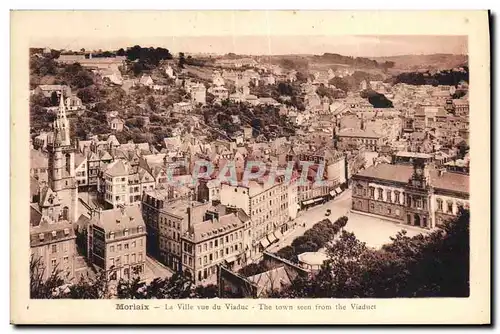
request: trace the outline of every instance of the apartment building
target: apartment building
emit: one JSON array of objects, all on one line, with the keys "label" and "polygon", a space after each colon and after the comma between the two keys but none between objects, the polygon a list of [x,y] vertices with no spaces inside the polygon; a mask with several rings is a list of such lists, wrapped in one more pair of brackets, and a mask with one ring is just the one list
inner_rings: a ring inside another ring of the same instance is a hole
[{"label": "apartment building", "polygon": [[147,192],[143,197],[142,206],[144,219],[149,230],[152,234],[148,237],[151,242],[150,248],[152,255],[167,266],[176,271],[183,271],[181,258],[182,252],[181,237],[188,229],[191,222],[198,222],[202,221],[204,213],[211,203],[203,203],[192,201],[188,196],[170,200],[167,192],[160,190]]},{"label": "apartment building", "polygon": [[240,209],[236,210],[227,208],[222,205],[207,210],[202,221],[195,222],[182,237],[182,262],[184,270],[190,273],[195,283],[198,284],[204,280],[213,278],[217,273],[217,266],[223,264],[228,267],[235,268],[246,263],[249,258],[251,243],[251,222],[249,217]]},{"label": "apartment building", "polygon": [[90,261],[95,265],[100,268],[107,271],[108,277],[111,281],[116,281],[122,279],[129,279],[135,275],[139,275],[143,273],[145,269],[146,253],[146,227],[141,213],[140,206],[134,205],[107,210],[98,210],[93,212],[89,226],[88,237],[88,252]]},{"label": "apartment building", "polygon": [[297,214],[297,188],[294,186],[290,186],[289,182],[285,182],[285,176],[276,176],[274,182],[269,177],[265,177],[259,180],[252,180],[246,183],[241,181],[238,185],[225,183],[221,184],[220,199],[221,203],[229,207],[242,209],[249,217],[252,223],[252,241],[250,250],[251,256],[255,258],[260,256],[263,250],[271,243],[281,238],[283,233],[289,229],[289,222],[295,218]]},{"label": "apartment building", "polygon": [[55,270],[60,271],[60,277],[69,282],[74,276],[74,262],[76,254],[75,234],[72,224],[68,221],[69,215],[69,209],[66,207],[61,207],[61,202],[57,193],[53,192],[49,187],[43,187],[35,198],[36,202],[31,203],[30,208],[30,252],[35,261],[39,261],[40,265],[39,270],[43,270],[42,279],[47,279]]},{"label": "apartment building", "polygon": [[98,191],[99,197],[108,208],[116,208],[121,205],[128,205],[140,202],[143,191],[152,190],[155,188],[155,180],[153,176],[142,167],[132,167],[128,161],[119,159],[107,165],[101,169],[101,174],[98,180]]}]

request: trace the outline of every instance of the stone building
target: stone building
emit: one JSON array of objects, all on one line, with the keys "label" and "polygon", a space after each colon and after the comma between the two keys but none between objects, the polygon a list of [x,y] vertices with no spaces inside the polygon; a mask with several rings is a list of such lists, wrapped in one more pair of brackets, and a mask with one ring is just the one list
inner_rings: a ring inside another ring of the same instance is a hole
[{"label": "stone building", "polygon": [[424,163],[421,159],[415,159],[413,165],[387,164],[380,164],[367,168],[352,177],[352,207],[353,211],[370,214],[399,222],[403,224],[416,226],[429,229],[442,225],[445,221],[455,217],[459,212],[460,207],[469,207],[469,176],[464,174],[449,172]]}]

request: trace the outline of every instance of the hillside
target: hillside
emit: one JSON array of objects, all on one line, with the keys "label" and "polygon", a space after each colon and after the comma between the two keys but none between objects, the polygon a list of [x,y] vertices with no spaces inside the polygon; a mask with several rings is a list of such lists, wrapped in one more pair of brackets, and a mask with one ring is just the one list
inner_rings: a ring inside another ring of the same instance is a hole
[{"label": "hillside", "polygon": [[444,54],[431,54],[429,55],[408,55],[384,57],[376,57],[371,59],[381,62],[390,61],[395,63],[394,68],[396,70],[438,70],[449,69],[468,64],[468,55]]}]

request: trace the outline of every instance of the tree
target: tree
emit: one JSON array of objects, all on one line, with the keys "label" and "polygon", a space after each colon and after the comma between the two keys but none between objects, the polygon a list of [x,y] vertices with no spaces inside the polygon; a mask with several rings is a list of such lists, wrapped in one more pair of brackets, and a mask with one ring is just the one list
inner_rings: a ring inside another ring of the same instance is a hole
[{"label": "tree", "polygon": [[46,269],[42,262],[40,257],[36,258],[32,255],[30,258],[29,270],[30,272],[30,298],[35,299],[49,299],[56,298],[56,293],[58,288],[64,284],[64,280],[60,277],[61,271],[55,267],[49,277],[45,281],[43,278],[45,274]]},{"label": "tree", "polygon": [[77,96],[81,99],[83,103],[88,103],[97,102],[101,99],[101,95],[99,89],[94,84],[93,86],[89,86],[81,89],[77,92]]},{"label": "tree", "polygon": [[329,84],[335,86],[335,87],[344,91],[347,92],[351,90],[348,83],[345,79],[339,77],[335,77],[329,80]]},{"label": "tree", "polygon": [[72,87],[80,88],[84,88],[93,85],[93,79],[92,75],[85,70],[82,70],[77,73],[70,79],[70,83]]},{"label": "tree", "polygon": [[178,65],[180,68],[184,68],[184,66],[186,59],[185,61],[185,56],[183,52],[180,52],[179,54],[179,58]]},{"label": "tree", "polygon": [[50,99],[50,102],[51,106],[55,106],[59,105],[59,96],[56,91],[52,92]]}]

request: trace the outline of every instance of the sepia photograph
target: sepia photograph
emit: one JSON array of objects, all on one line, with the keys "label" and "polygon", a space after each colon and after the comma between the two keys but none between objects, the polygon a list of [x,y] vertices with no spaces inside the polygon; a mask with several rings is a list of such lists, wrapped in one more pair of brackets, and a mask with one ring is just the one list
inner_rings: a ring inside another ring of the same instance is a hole
[{"label": "sepia photograph", "polygon": [[[10,241],[17,248],[26,248],[16,265],[28,285],[15,288],[26,290],[28,303],[82,303],[92,300],[107,300],[110,312],[161,310],[165,312],[191,311],[194,317],[201,305],[219,305],[219,312],[269,311],[340,312],[376,312],[378,301],[424,300],[431,309],[441,301],[470,300],[474,283],[471,259],[476,259],[471,229],[477,230],[489,256],[489,198],[482,209],[471,200],[471,156],[476,156],[474,173],[490,184],[485,147],[473,143],[470,124],[477,118],[484,124],[474,136],[489,135],[489,73],[474,82],[471,37],[465,30],[461,33],[397,32],[369,33],[364,21],[362,33],[312,31],[306,34],[238,32],[234,23],[250,15],[286,15],[291,25],[303,12],[191,12],[193,31],[230,13],[234,30],[229,33],[172,34],[178,30],[141,29],[141,36],[102,27],[102,19],[120,12],[16,12],[18,23],[51,17],[76,24],[66,32],[33,34],[17,51],[27,61],[22,72],[26,101],[10,113],[23,114],[27,128],[17,127],[27,145],[15,162],[28,165],[12,172],[28,187],[12,198],[23,219],[13,223],[23,226]],[[82,20],[93,16],[102,31],[85,35]],[[480,290],[483,311],[489,315],[489,291]],[[463,12],[480,22],[488,17],[480,12]],[[485,37],[484,53],[489,62],[488,30],[480,30]],[[483,259],[488,273],[480,279],[489,288],[489,259]],[[288,304],[288,300],[308,300],[308,304]],[[130,16],[148,18],[147,13],[129,12]]]}]

